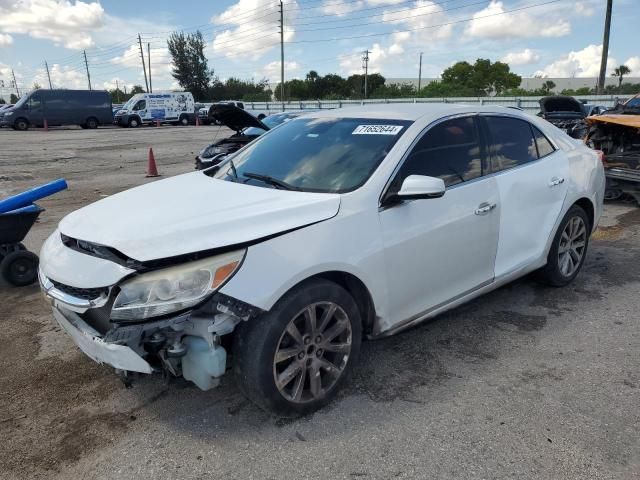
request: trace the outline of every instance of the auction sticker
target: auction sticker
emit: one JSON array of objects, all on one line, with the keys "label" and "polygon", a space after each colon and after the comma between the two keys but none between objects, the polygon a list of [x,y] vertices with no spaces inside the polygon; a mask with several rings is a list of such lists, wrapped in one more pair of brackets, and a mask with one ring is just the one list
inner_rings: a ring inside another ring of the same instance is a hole
[{"label": "auction sticker", "polygon": [[358,125],[352,133],[354,135],[396,135],[402,130],[403,126],[401,125]]}]

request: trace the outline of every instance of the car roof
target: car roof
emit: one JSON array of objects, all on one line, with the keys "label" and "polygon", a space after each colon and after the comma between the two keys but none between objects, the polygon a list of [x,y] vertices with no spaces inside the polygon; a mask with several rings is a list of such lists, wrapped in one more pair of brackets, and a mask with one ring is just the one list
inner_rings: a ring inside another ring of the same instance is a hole
[{"label": "car roof", "polygon": [[344,107],[335,109],[312,112],[310,116],[321,118],[363,118],[382,119],[405,120],[414,121],[424,117],[438,118],[451,115],[482,112],[487,113],[511,114],[517,116],[525,116],[525,112],[501,106],[488,106],[442,103],[409,103],[407,104],[374,104]]}]

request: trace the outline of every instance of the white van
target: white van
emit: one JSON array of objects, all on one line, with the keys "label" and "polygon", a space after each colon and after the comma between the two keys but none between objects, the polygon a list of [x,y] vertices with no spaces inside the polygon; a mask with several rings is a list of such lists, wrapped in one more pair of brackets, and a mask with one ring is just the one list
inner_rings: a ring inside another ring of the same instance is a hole
[{"label": "white van", "polygon": [[117,111],[114,117],[114,123],[121,126],[128,127],[137,127],[142,124],[153,124],[159,121],[182,125],[185,126],[195,121],[195,108],[193,96],[190,92],[160,92],[158,93],[142,93],[134,95],[121,109]]}]

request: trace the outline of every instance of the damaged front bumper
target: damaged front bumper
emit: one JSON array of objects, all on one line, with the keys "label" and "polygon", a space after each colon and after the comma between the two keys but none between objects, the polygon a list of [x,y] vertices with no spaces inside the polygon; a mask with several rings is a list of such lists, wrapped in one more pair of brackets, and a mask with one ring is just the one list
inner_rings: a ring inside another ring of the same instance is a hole
[{"label": "damaged front bumper", "polygon": [[85,292],[76,292],[47,278],[41,271],[39,276],[42,290],[51,304],[55,320],[69,335],[77,346],[89,357],[98,363],[110,365],[119,371],[144,373],[165,372],[173,376],[182,376],[203,390],[208,390],[218,385],[227,367],[227,354],[222,337],[233,332],[237,324],[260,314],[260,309],[219,293],[214,294],[210,299],[196,309],[173,316],[136,323],[112,323],[109,318],[112,296],[108,289],[95,299],[82,298]]}]

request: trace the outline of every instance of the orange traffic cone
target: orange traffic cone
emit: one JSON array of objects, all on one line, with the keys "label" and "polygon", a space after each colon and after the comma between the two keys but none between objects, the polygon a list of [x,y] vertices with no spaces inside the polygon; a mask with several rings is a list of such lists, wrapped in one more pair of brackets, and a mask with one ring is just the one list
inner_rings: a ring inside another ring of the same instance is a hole
[{"label": "orange traffic cone", "polygon": [[198,127],[200,126],[199,116],[196,112],[195,121],[195,126]]},{"label": "orange traffic cone", "polygon": [[156,127],[160,127],[160,121],[158,120],[156,120]]},{"label": "orange traffic cone", "polygon": [[148,156],[148,164],[147,173],[146,177],[156,177],[160,176],[158,172],[153,152],[152,148],[150,146]]},{"label": "orange traffic cone", "polygon": [[48,131],[48,123],[46,117],[44,120],[44,126],[43,124],[44,131]]}]

